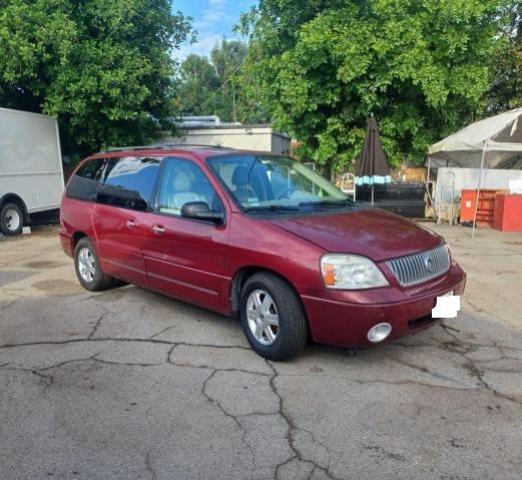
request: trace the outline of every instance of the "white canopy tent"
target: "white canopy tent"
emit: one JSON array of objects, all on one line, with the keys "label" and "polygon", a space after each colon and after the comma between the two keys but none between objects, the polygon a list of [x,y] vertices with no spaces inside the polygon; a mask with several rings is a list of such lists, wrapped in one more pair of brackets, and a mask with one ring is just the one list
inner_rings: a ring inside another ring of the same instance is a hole
[{"label": "white canopy tent", "polygon": [[[428,155],[428,178],[431,166],[439,167],[444,166],[476,168],[481,169],[477,191],[477,199],[482,185],[484,170],[488,168],[511,169],[522,168],[522,119],[522,108],[518,108],[474,123],[453,134],[430,147]],[[478,204],[478,200],[476,204],[472,235],[474,235]]]}]

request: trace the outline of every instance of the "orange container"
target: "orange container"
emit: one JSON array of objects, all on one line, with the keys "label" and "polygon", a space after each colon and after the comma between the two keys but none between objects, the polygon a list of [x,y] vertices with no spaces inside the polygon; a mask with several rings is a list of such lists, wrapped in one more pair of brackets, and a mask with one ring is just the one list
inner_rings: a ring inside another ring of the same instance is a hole
[{"label": "orange container", "polygon": [[[477,225],[484,225],[493,226],[494,222],[494,218],[495,200],[498,190],[481,190],[479,196],[477,212]],[[460,216],[461,222],[471,222],[474,220],[477,197],[477,190],[462,190],[461,195],[461,207]]]},{"label": "orange container", "polygon": [[504,231],[517,232],[522,232],[522,195],[497,194],[496,198],[494,214],[494,228]]},{"label": "orange container", "polygon": [[477,194],[476,190],[462,190],[461,196],[461,200],[460,217],[461,222],[469,221],[473,221],[475,212],[475,206],[476,202]]}]

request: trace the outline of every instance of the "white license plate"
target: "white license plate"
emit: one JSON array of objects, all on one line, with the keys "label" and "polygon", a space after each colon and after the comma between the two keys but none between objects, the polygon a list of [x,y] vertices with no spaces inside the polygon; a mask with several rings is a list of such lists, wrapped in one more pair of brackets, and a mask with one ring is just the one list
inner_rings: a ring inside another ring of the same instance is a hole
[{"label": "white license plate", "polygon": [[454,290],[447,293],[437,297],[436,305],[432,310],[432,318],[456,318],[460,309],[460,295],[454,295]]}]

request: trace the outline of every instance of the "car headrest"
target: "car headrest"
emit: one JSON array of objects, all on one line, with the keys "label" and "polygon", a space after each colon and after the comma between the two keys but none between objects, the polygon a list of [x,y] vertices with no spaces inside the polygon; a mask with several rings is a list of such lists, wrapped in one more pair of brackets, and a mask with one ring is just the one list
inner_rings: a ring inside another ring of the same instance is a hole
[{"label": "car headrest", "polygon": [[191,190],[191,185],[192,183],[190,178],[188,174],[184,172],[181,171],[176,174],[173,187],[175,192],[187,192]]},{"label": "car headrest", "polygon": [[251,182],[249,177],[252,170],[250,166],[244,165],[238,165],[235,169],[232,176],[232,184],[236,186],[242,186],[247,185]]}]

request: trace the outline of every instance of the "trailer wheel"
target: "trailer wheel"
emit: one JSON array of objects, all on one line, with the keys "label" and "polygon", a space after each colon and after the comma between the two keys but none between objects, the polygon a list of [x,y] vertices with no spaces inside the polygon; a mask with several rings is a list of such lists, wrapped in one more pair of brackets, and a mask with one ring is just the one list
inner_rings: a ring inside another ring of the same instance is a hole
[{"label": "trailer wheel", "polygon": [[24,216],[22,210],[18,204],[10,202],[3,204],[0,210],[0,228],[1,232],[5,235],[10,236],[18,234],[22,231],[23,223]]}]

